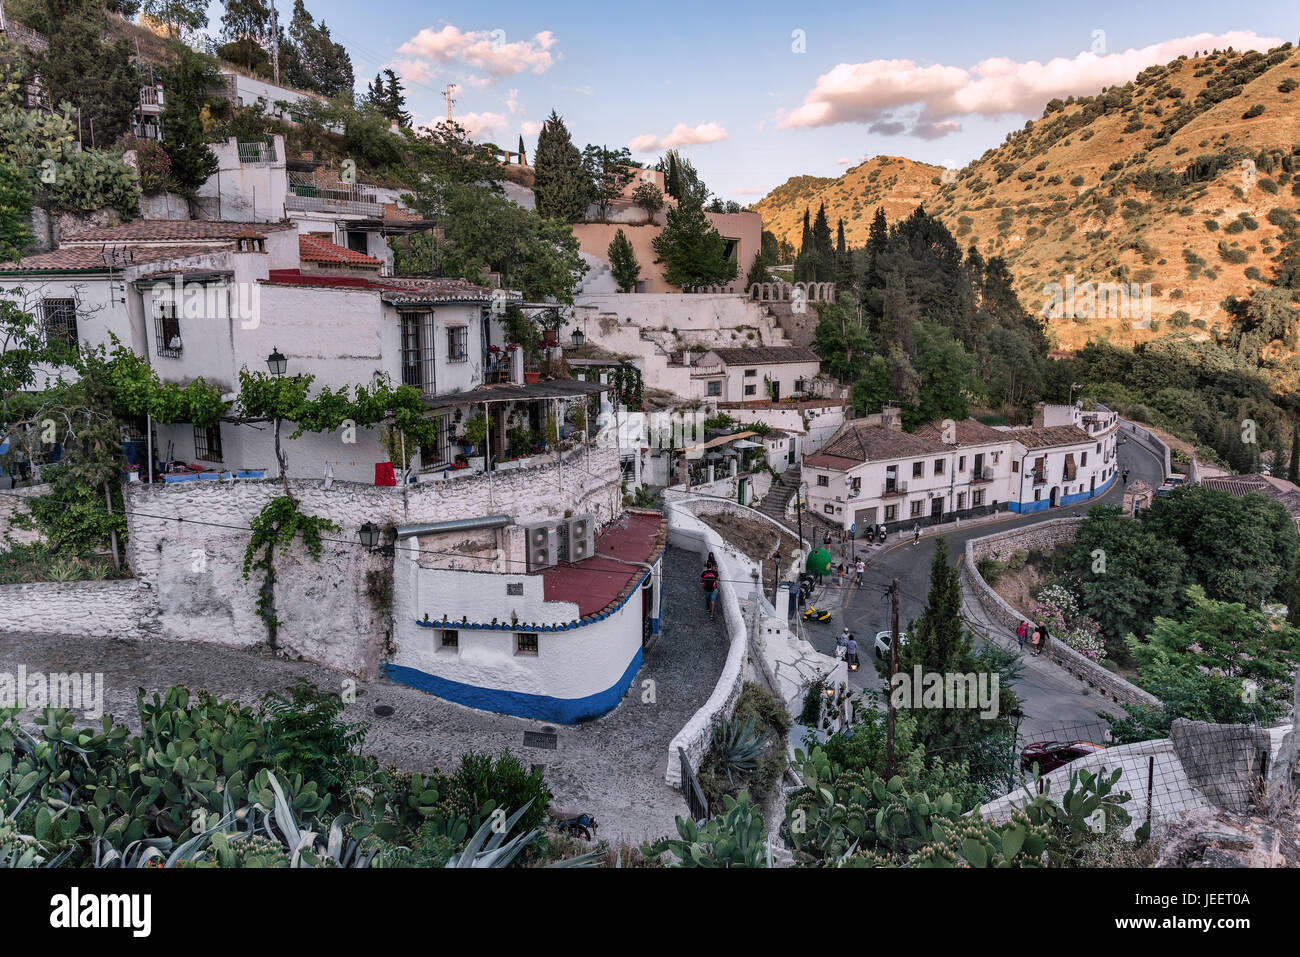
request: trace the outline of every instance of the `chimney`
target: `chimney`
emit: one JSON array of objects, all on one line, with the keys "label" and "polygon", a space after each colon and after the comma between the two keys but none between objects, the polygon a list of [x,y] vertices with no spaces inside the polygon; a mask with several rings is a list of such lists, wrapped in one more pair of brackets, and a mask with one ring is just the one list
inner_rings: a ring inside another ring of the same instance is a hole
[{"label": "chimney", "polygon": [[1035,405],[1032,421],[1033,427],[1040,428],[1044,427],[1045,415],[1045,408],[1044,403],[1040,402]]},{"label": "chimney", "polygon": [[881,425],[886,428],[897,431],[901,430],[901,413],[898,406],[887,405],[882,408],[881,415]]},{"label": "chimney", "polygon": [[683,362],[684,366],[689,367],[692,361],[692,352],[690,348],[686,348],[683,352]]}]

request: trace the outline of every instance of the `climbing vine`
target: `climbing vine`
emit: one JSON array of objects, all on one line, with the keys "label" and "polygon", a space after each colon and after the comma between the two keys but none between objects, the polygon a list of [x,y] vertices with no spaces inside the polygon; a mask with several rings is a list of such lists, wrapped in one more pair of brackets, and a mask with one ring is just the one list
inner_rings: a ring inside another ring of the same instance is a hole
[{"label": "climbing vine", "polygon": [[257,569],[264,573],[257,603],[258,612],[267,627],[270,648],[275,649],[279,625],[284,624],[276,615],[274,593],[276,578],[274,560],[277,547],[282,551],[290,546],[296,537],[300,536],[308,553],[314,560],[318,560],[323,546],[323,532],[341,528],[331,520],[299,512],[297,501],[287,495],[277,497],[268,503],[251,522],[252,535],[245,551],[242,568],[244,580],[249,580],[252,570]]},{"label": "climbing vine", "polygon": [[616,404],[633,409],[641,409],[643,394],[643,378],[640,370],[634,366],[624,364],[610,370],[607,376],[609,384],[613,387]]}]

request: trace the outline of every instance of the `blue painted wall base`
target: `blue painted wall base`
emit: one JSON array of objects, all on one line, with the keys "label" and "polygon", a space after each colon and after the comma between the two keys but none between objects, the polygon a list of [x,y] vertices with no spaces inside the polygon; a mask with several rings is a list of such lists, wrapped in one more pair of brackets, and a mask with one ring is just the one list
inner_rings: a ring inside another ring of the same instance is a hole
[{"label": "blue painted wall base", "polygon": [[[1057,507],[1065,507],[1089,501],[1104,494],[1116,480],[1116,476],[1112,475],[1106,482],[1090,494],[1085,492],[1061,497]],[[1045,510],[1051,507],[1048,498],[1035,501],[1018,502],[1014,501],[1009,502],[1009,510],[1016,513],[1025,514]]]},{"label": "blue painted wall base", "polygon": [[481,687],[454,681],[405,666],[386,663],[380,671],[394,682],[416,688],[444,699],[476,709],[566,724],[575,724],[594,719],[614,709],[621,701],[642,663],[642,650],[638,647],[632,660],[616,684],[604,691],[581,698],[570,699]]}]

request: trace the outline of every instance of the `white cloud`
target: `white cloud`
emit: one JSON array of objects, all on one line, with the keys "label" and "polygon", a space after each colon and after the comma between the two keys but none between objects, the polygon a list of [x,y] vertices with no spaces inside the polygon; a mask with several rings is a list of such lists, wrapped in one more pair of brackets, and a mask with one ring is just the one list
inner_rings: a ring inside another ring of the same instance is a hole
[{"label": "white cloud", "polygon": [[400,46],[397,52],[414,64],[419,64],[427,71],[435,70],[435,64],[457,64],[485,71],[486,77],[471,78],[470,85],[487,85],[528,70],[536,74],[544,73],[555,61],[549,49],[557,43],[552,31],[543,31],[530,38],[511,41],[503,30],[462,31],[449,23],[440,30],[425,28]]},{"label": "white cloud", "polygon": [[835,160],[836,165],[845,166],[849,165],[853,161],[848,157],[840,157]]},{"label": "white cloud", "polygon": [[1036,117],[1050,98],[1096,94],[1101,88],[1126,83],[1145,67],[1211,48],[1266,49],[1281,44],[1281,39],[1257,36],[1253,31],[1234,31],[1218,35],[1203,33],[1112,54],[1082,52],[1072,58],[1019,62],[1003,57],[985,59],[969,69],[945,65],[920,65],[910,60],[876,60],[855,64],[841,63],[820,77],[801,105],[779,119],[779,128],[815,127],[849,123],[867,124],[870,131],[883,135],[909,134],[932,140],[962,129],[958,118],[973,116],[995,117],[1008,114]]},{"label": "white cloud", "polygon": [[735,195],[741,195],[745,196],[752,195],[766,195],[767,190],[759,188],[748,188],[739,188],[733,191]]},{"label": "white cloud", "polygon": [[527,121],[522,124],[521,129],[522,134],[530,137],[539,135],[543,125],[541,122],[533,121]]},{"label": "white cloud", "polygon": [[506,106],[510,115],[515,116],[520,116],[524,114],[525,110],[519,102],[518,95],[519,91],[516,89],[510,89],[507,93],[505,101]]},{"label": "white cloud", "polygon": [[[491,112],[471,112],[453,115],[453,121],[465,129],[471,139],[479,140],[491,137],[495,132],[506,130],[508,126],[507,119],[503,114]],[[440,125],[445,123],[445,119],[439,118],[430,122],[428,126]]]},{"label": "white cloud", "polygon": [[712,143],[727,139],[729,135],[723,126],[715,121],[690,127],[683,123],[676,124],[670,133],[662,137],[658,137],[652,134],[644,134],[636,137],[629,141],[629,149],[634,152],[647,152],[680,146]]}]

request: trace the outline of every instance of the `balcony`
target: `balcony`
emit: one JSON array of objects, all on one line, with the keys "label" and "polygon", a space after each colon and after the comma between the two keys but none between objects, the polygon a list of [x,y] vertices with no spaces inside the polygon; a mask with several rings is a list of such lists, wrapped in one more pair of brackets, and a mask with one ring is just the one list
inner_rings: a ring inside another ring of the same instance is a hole
[{"label": "balcony", "polygon": [[375,217],[383,216],[383,205],[379,200],[374,187],[362,184],[339,182],[320,184],[309,174],[293,171],[288,174],[289,191],[286,200],[286,209],[313,212],[349,213]]},{"label": "balcony", "polygon": [[881,495],[886,498],[900,496],[907,494],[908,488],[908,481],[896,481],[891,483],[887,481],[883,486]]},{"label": "balcony", "polygon": [[974,470],[971,481],[974,483],[985,483],[993,480],[994,476],[994,469],[990,466],[984,466],[977,470]]},{"label": "balcony", "polygon": [[1040,470],[1036,469],[1031,471],[1033,485],[1038,486],[1046,484],[1047,479],[1045,470]]},{"label": "balcony", "polygon": [[276,153],[273,141],[265,140],[256,140],[252,141],[237,141],[237,147],[240,164],[269,164],[276,161]]},{"label": "balcony", "polygon": [[146,86],[141,89],[139,98],[140,112],[147,115],[155,115],[161,113],[165,105],[164,91],[161,86]]}]

